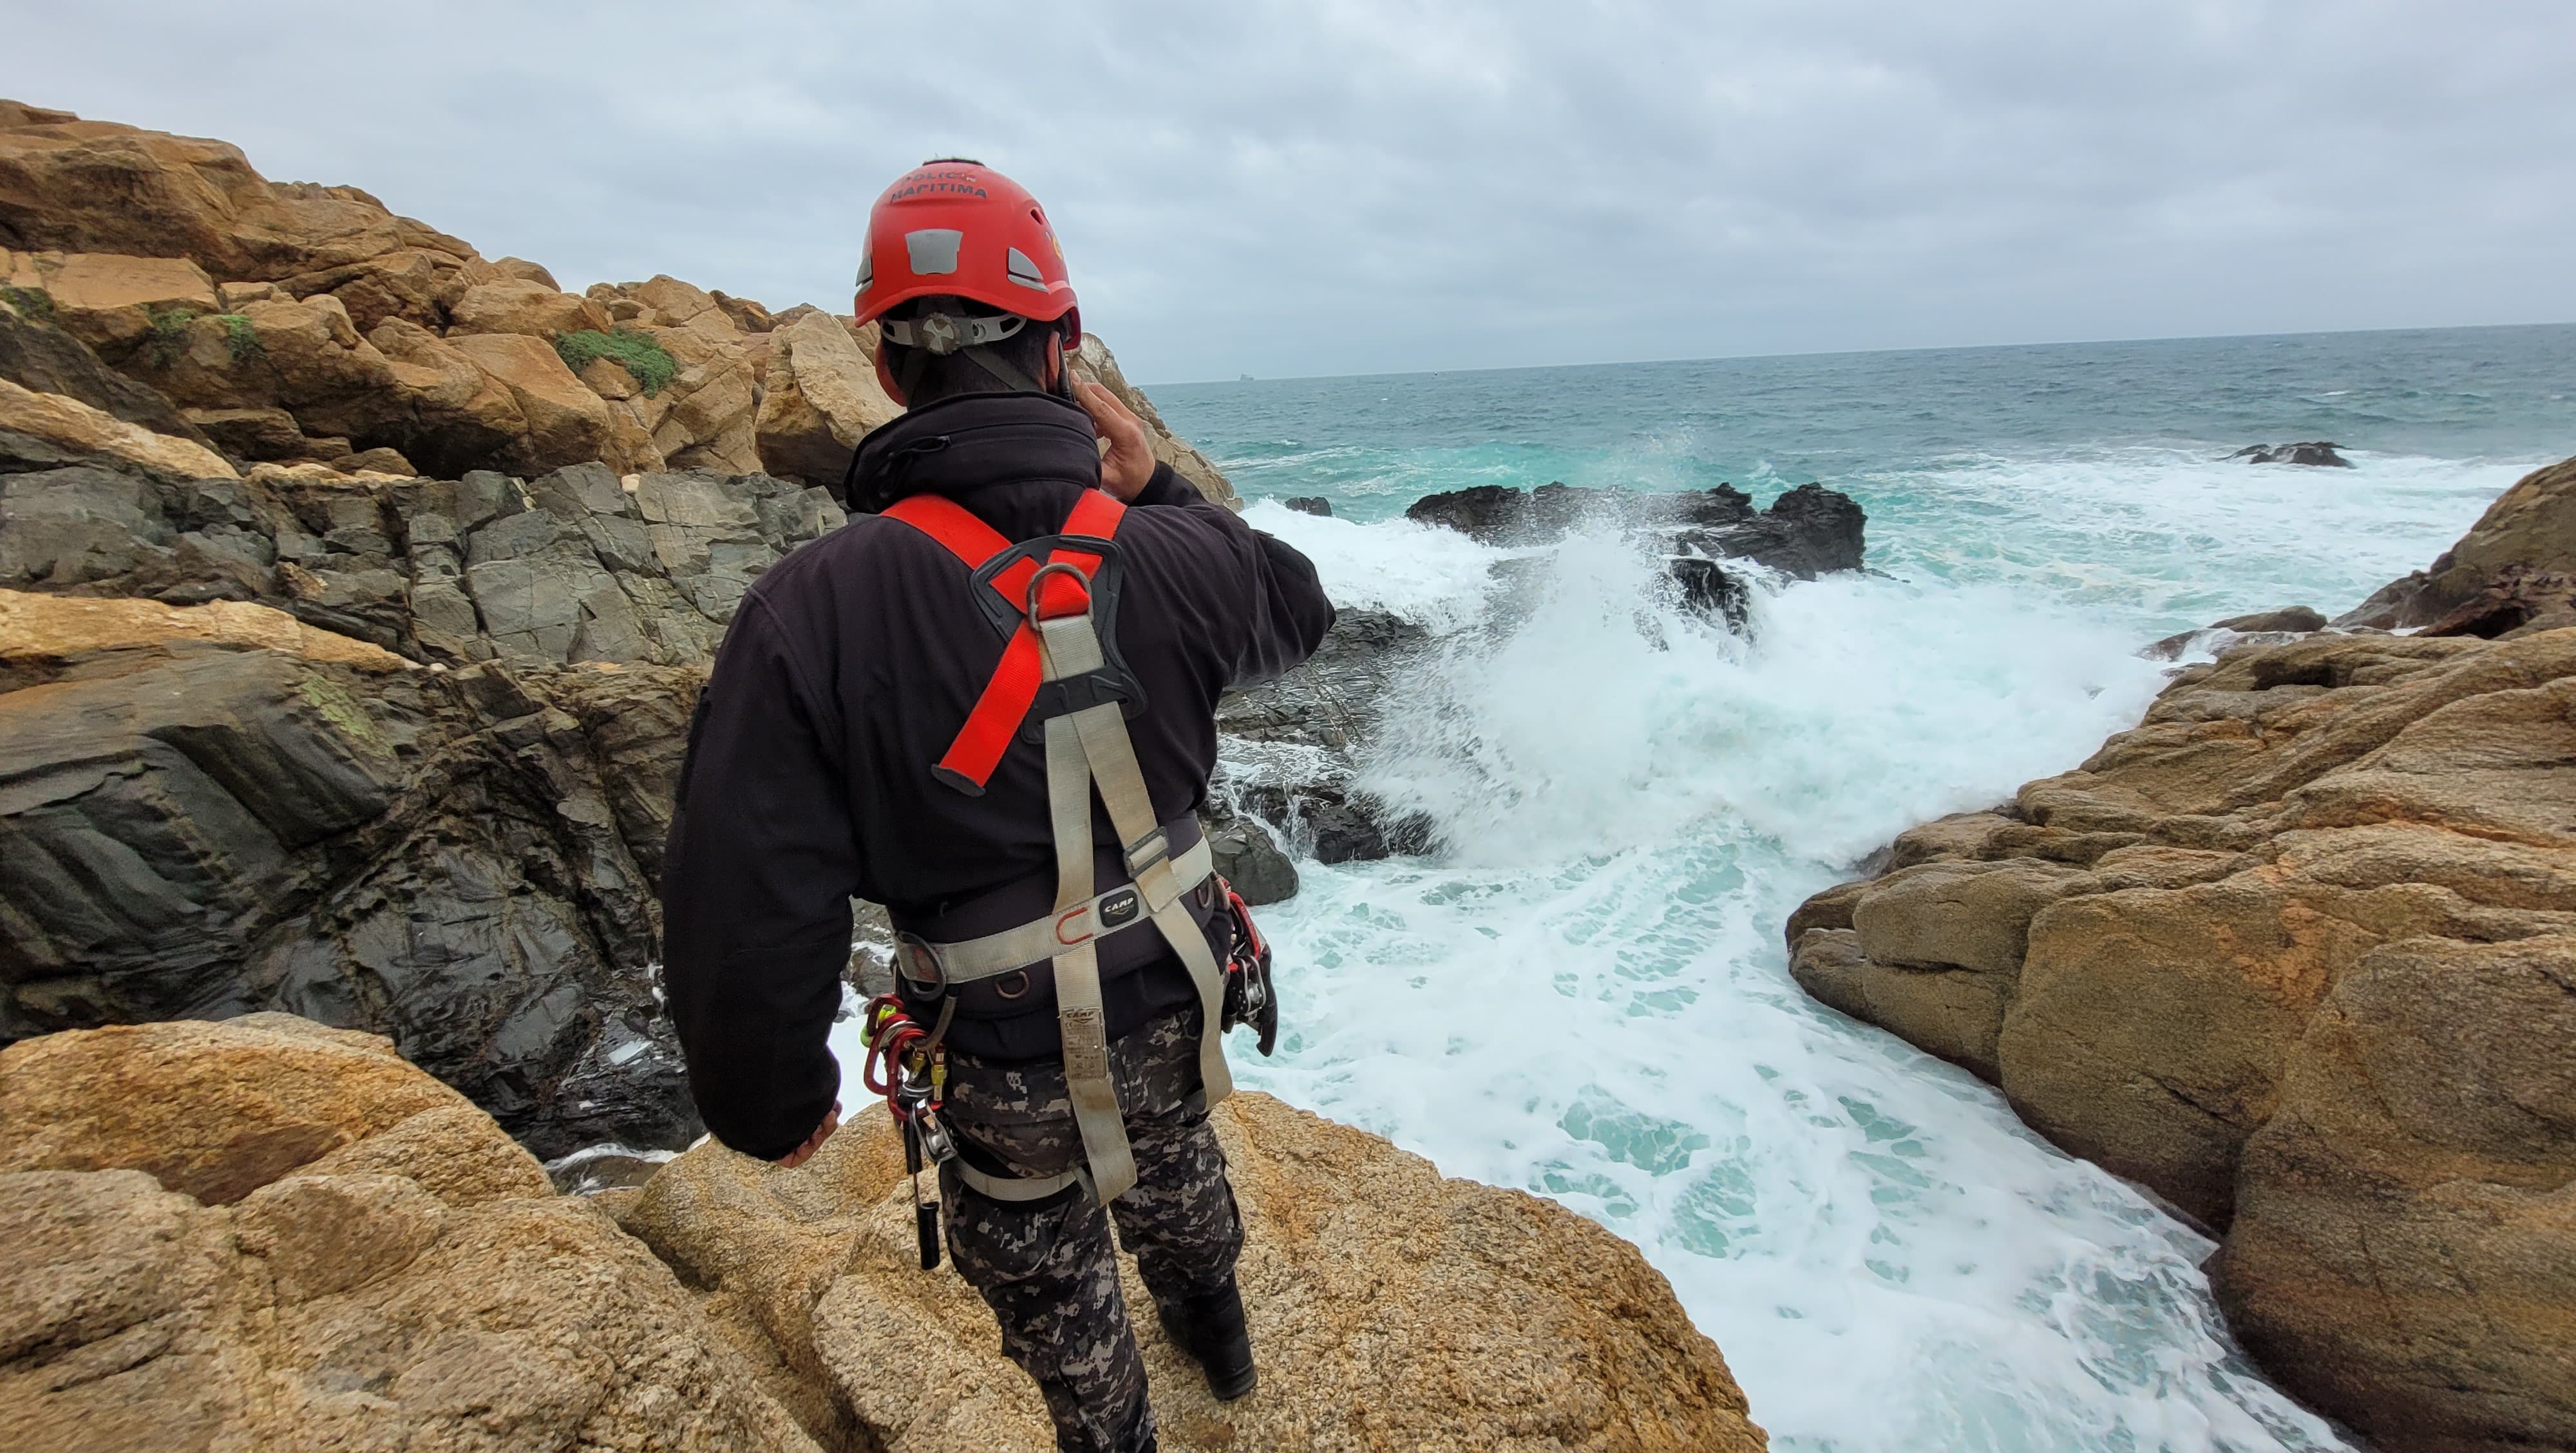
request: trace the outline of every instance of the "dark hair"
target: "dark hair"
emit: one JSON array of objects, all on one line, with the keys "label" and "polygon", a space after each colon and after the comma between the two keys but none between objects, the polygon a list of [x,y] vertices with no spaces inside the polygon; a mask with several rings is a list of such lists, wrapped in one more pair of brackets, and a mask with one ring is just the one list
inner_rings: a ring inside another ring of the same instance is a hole
[{"label": "dark hair", "polygon": [[[966,352],[943,356],[881,340],[889,371],[905,389],[907,407],[915,407],[957,395],[1011,391],[1011,386],[984,369]],[[1033,380],[1044,380],[1050,340],[1060,336],[1060,323],[1031,321],[1025,328],[987,348]],[[964,312],[978,316],[1001,316],[1004,310],[971,300],[930,296],[896,308],[892,316],[911,317],[934,311]]]}]

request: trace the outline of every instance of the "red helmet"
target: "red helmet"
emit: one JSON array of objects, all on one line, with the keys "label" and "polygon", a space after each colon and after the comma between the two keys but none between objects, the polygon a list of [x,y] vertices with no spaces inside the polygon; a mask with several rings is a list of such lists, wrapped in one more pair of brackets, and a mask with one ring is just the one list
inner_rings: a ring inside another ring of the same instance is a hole
[{"label": "red helmet", "polygon": [[[865,251],[856,280],[855,317],[861,323],[877,320],[903,303],[926,296],[959,296],[1037,322],[1063,321],[1064,347],[1069,351],[1081,338],[1078,307],[1060,246],[1041,206],[1026,189],[989,167],[964,158],[931,160],[896,180],[876,201],[870,215]],[[995,342],[1008,332],[959,319],[966,326],[962,337],[952,330],[935,351]],[[880,350],[878,372],[891,397],[902,399]]]}]

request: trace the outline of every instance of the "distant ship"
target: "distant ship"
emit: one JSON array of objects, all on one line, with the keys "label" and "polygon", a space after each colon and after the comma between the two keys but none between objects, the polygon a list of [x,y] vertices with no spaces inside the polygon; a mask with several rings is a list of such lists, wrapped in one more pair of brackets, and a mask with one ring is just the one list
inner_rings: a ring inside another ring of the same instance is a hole
[{"label": "distant ship", "polygon": [[1253,375],[1245,373],[1239,375],[1239,381],[1248,382],[1257,381]]}]

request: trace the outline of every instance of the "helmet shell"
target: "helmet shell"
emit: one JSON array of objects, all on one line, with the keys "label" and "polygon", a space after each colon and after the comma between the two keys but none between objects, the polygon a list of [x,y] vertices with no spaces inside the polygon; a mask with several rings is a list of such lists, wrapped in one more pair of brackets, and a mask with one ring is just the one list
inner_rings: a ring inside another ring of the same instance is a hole
[{"label": "helmet shell", "polygon": [[1041,322],[1064,320],[1068,352],[1080,338],[1078,307],[1060,244],[1041,206],[1025,188],[982,163],[955,159],[929,161],[898,178],[873,204],[853,309],[858,323],[873,321],[904,302],[930,294],[959,296]]}]

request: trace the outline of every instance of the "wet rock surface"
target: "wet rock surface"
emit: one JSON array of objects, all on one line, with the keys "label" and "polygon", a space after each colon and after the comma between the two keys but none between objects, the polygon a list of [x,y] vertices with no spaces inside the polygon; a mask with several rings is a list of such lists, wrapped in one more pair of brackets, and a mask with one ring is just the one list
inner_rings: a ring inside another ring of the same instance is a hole
[{"label": "wet rock surface", "polygon": [[2322,614],[2309,607],[2298,606],[2228,618],[2191,631],[2180,632],[2143,647],[2139,654],[2153,660],[2175,660],[2199,650],[2220,654],[2239,645],[2274,645],[2326,629],[2329,623]]},{"label": "wet rock surface", "polygon": [[2341,455],[2336,444],[2326,441],[2307,441],[2272,445],[2252,445],[2227,456],[2230,460],[2241,460],[2253,464],[2282,464],[2309,467],[2351,468],[2350,462]]},{"label": "wet rock surface", "polygon": [[[2576,630],[2534,625],[2498,637],[2319,633],[2232,648],[2177,675],[2137,729],[2114,736],[2078,770],[2024,785],[2009,804],[1912,828],[1884,853],[1881,874],[1811,898],[1788,923],[1793,975],[1812,995],[1997,1082],[2022,1117],[2062,1146],[2150,1187],[2224,1236],[2214,1282],[2233,1326],[2279,1381],[2390,1451],[2576,1447],[2576,1365],[2548,1352],[2576,1336],[2576,1054]],[[2543,546],[2576,512],[2524,510],[2576,474],[2561,465],[2519,485],[2427,580],[2483,570],[2500,532]],[[2310,629],[2312,612],[2220,623],[2255,631]]]},{"label": "wet rock surface", "polygon": [[1658,531],[1668,537],[1675,556],[1748,560],[1799,579],[1862,568],[1866,530],[1863,511],[1850,497],[1812,482],[1785,492],[1765,510],[1755,511],[1749,495],[1726,484],[1704,491],[1650,493],[1549,484],[1526,492],[1502,486],[1483,486],[1426,496],[1407,507],[1406,518],[1459,531],[1485,543],[1510,546],[1547,543],[1592,523]]},{"label": "wet rock surface", "polygon": [[1427,818],[1394,815],[1381,803],[1353,786],[1360,754],[1374,737],[1388,695],[1431,643],[1431,633],[1418,623],[1385,611],[1343,608],[1314,657],[1279,680],[1225,697],[1216,718],[1234,765],[1216,786],[1219,819],[1241,812],[1265,823],[1282,843],[1328,864],[1429,851],[1434,838]]}]

